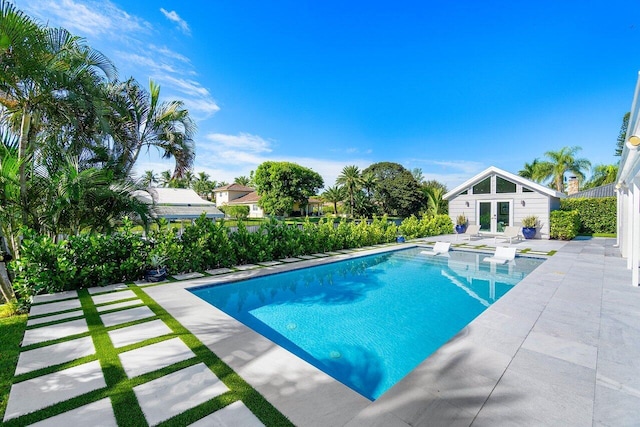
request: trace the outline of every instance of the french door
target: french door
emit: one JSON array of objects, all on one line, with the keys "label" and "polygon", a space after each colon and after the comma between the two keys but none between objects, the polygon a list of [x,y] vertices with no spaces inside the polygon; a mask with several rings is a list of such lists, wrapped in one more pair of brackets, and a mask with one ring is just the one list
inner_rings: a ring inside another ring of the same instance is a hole
[{"label": "french door", "polygon": [[508,200],[494,200],[490,201],[478,201],[477,216],[476,220],[480,227],[480,232],[493,233],[502,233],[505,227],[511,225],[513,221],[512,208],[512,201]]}]

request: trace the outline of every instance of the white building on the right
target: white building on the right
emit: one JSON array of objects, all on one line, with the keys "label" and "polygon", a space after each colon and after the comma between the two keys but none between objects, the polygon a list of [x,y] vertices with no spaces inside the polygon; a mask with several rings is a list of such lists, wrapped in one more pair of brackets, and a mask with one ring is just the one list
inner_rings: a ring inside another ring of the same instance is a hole
[{"label": "white building on the right", "polygon": [[623,257],[627,259],[627,268],[632,270],[632,283],[635,287],[640,285],[640,169],[640,73],[639,75],[631,107],[625,142],[622,154],[616,183],[617,201],[617,243]]}]

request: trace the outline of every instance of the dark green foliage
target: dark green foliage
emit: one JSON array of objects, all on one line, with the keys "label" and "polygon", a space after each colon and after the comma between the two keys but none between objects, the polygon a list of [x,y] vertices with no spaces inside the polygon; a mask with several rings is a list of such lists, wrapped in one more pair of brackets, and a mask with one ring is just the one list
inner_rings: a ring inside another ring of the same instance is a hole
[{"label": "dark green foliage", "polygon": [[627,132],[628,124],[630,116],[630,112],[627,112],[623,117],[621,126],[617,140],[616,148],[615,152],[615,156],[621,156],[623,150]]},{"label": "dark green foliage", "polygon": [[[147,240],[131,232],[131,223],[126,221],[123,230],[110,235],[79,235],[56,244],[50,238],[27,231],[22,246],[20,259],[12,264],[16,279],[13,285],[22,300],[39,293],[48,293],[140,279],[149,265],[150,255],[161,257],[170,274],[197,271],[248,263],[256,263],[308,254],[394,242],[398,232],[398,227],[385,216],[371,220],[349,221],[343,218],[336,224],[333,219],[324,218],[315,223],[307,218],[304,222],[289,224],[273,219],[260,225],[257,231],[249,231],[243,221],[238,221],[237,231],[230,231],[223,221],[213,223],[203,215],[180,232],[163,220]],[[399,227],[402,234],[409,238],[452,233],[452,222],[446,214],[418,220],[414,217],[406,219]]]},{"label": "dark green foliage", "polygon": [[570,211],[577,211],[581,222],[580,233],[616,233],[617,209],[617,201],[615,197],[607,197],[603,198],[569,198],[561,200],[561,210]]},{"label": "dark green foliage", "polygon": [[233,205],[231,206],[221,206],[218,208],[228,216],[228,217],[238,219],[246,219],[249,215],[250,210],[249,206],[243,205],[242,206],[238,205]]},{"label": "dark green foliage", "polygon": [[370,174],[374,175],[376,184],[373,190],[373,203],[381,208],[383,213],[390,215],[404,217],[408,217],[419,212],[426,204],[425,197],[418,184],[411,172],[399,164],[390,162],[379,162],[371,165],[362,172],[363,175]]},{"label": "dark green foliage", "polygon": [[580,219],[578,211],[571,211],[557,210],[550,213],[550,239],[570,240],[576,237],[580,228]]},{"label": "dark green foliage", "polygon": [[291,214],[295,202],[305,206],[309,197],[314,195],[324,185],[322,177],[315,171],[290,162],[279,162],[267,161],[258,166],[255,173],[254,180],[256,190],[260,197],[259,204],[266,214],[282,215]]}]

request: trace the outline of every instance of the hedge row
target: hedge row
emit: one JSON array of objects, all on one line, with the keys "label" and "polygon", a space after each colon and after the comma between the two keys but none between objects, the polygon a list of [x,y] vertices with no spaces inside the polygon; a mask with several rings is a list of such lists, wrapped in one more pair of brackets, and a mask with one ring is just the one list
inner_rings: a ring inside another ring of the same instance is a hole
[{"label": "hedge row", "polygon": [[550,239],[570,240],[576,237],[580,229],[580,219],[578,211],[569,211],[557,210],[550,213]]},{"label": "hedge row", "polygon": [[21,257],[10,265],[15,276],[14,286],[21,299],[32,295],[84,288],[112,283],[141,279],[149,266],[147,260],[158,256],[165,260],[166,266],[171,274],[198,271],[241,264],[262,262],[314,253],[339,250],[395,241],[399,230],[408,238],[451,233],[453,226],[448,216],[440,215],[434,218],[418,220],[414,217],[407,219],[398,227],[385,217],[375,219],[370,223],[341,221],[335,225],[333,219],[323,219],[316,223],[307,220],[301,224],[289,225],[275,219],[262,224],[256,232],[249,232],[242,221],[238,221],[238,230],[231,233],[222,221],[213,222],[202,216],[181,232],[165,222],[146,239],[132,232],[132,224],[128,220],[117,234],[106,235],[82,234],[57,243],[46,237],[26,231],[21,249]]},{"label": "hedge row", "polygon": [[577,211],[581,225],[579,233],[616,233],[617,201],[615,197],[606,197],[604,198],[570,198],[562,199],[560,203],[561,210],[566,211]]}]

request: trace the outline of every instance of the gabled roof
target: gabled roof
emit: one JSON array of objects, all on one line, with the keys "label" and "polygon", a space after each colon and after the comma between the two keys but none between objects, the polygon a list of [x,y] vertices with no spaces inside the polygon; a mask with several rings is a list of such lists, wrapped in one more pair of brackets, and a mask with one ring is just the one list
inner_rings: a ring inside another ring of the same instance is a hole
[{"label": "gabled roof", "polygon": [[227,205],[236,205],[253,204],[258,202],[259,198],[257,192],[253,191],[241,197],[228,202]]},{"label": "gabled roof", "polygon": [[513,182],[524,186],[534,191],[556,198],[566,198],[565,194],[546,187],[528,179],[516,175],[493,166],[491,166],[482,172],[471,178],[447,193],[443,197],[444,200],[448,200],[456,196],[461,192],[470,187],[483,180],[494,173]]},{"label": "gabled roof", "polygon": [[151,209],[154,216],[169,219],[180,219],[197,218],[204,212],[208,218],[221,218],[225,215],[216,208],[214,203],[208,201],[201,198],[194,190],[188,189],[166,188],[150,188],[145,191],[138,191],[134,193],[136,198],[145,203],[154,205]]},{"label": "gabled roof", "polygon": [[615,188],[616,183],[612,183],[597,187],[596,187],[578,192],[568,196],[570,198],[593,198],[612,197],[616,197]]},{"label": "gabled roof", "polygon": [[228,191],[249,192],[253,192],[254,188],[246,186],[245,186],[235,183],[231,184],[230,184],[211,190],[214,192]]}]

